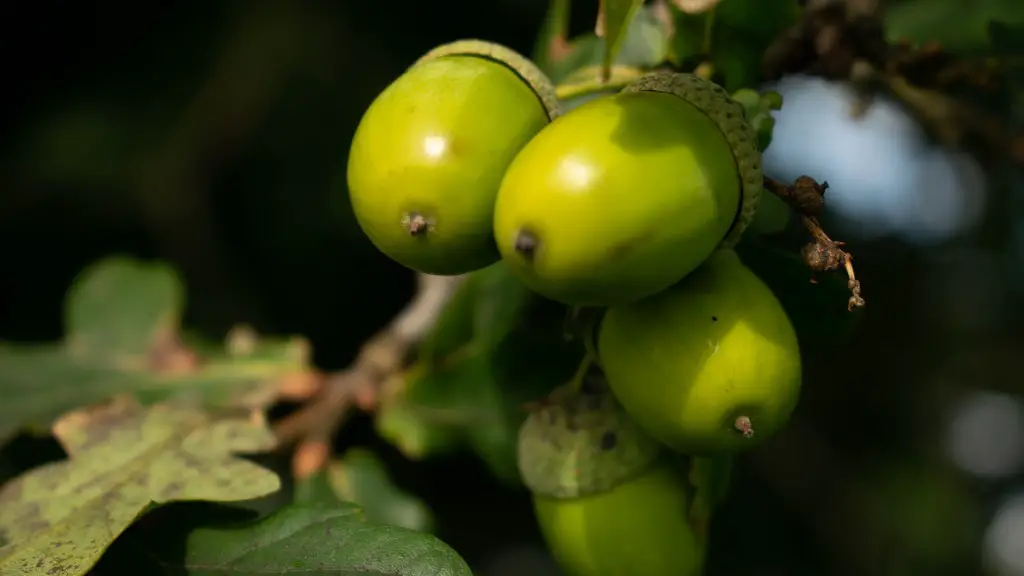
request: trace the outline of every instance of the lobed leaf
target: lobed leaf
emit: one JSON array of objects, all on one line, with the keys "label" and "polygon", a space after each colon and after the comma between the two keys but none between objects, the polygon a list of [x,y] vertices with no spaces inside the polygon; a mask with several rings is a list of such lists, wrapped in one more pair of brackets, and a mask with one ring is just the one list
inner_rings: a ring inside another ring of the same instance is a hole
[{"label": "lobed leaf", "polygon": [[163,335],[177,333],[184,304],[184,289],[173,269],[163,263],[148,263],[124,257],[110,257],[89,266],[77,276],[65,299],[65,343],[71,354],[86,357],[105,364],[121,365],[137,363]]},{"label": "lobed leaf", "polygon": [[712,65],[717,79],[729,92],[758,85],[760,76],[761,58],[767,48],[783,31],[797,23],[802,15],[798,0],[722,0],[712,9],[699,13],[688,13],[674,6],[673,15],[675,30],[669,57],[677,65],[697,59],[709,61]]},{"label": "lobed leaf", "polygon": [[418,359],[428,364],[432,363],[452,354],[472,340],[474,327],[474,308],[477,291],[476,272],[461,283],[447,303],[434,325],[418,346],[417,351]]},{"label": "lobed leaf", "polygon": [[542,397],[572,374],[582,355],[581,345],[565,341],[562,331],[565,309],[534,294],[518,281],[505,266],[499,264],[474,274],[465,282],[474,288],[467,292],[467,300],[448,304],[459,308],[451,314],[463,315],[465,310],[472,310],[472,339],[446,357],[419,360],[405,375],[396,393],[385,399],[375,416],[375,424],[379,433],[411,458],[418,459],[456,449],[474,450],[499,478],[511,483],[519,482],[515,451],[518,429],[526,415],[523,405]]},{"label": "lobed leaf", "polygon": [[621,50],[629,28],[643,4],[643,0],[600,0],[599,28],[602,30],[596,34],[604,39],[604,48],[602,62],[602,78],[607,80],[610,76],[611,68]]},{"label": "lobed leaf", "polygon": [[119,397],[108,403],[72,412],[54,424],[54,434],[70,457],[67,461],[51,463],[32,470],[0,488],[0,574],[58,573],[70,576],[86,573],[118,535],[151,505],[183,500],[238,501],[263,497],[280,489],[280,479],[272,472],[234,455],[238,453],[266,451],[276,445],[272,432],[262,423],[255,423],[245,415],[213,415],[186,405],[164,404],[145,409],[132,398]]},{"label": "lobed leaf", "polygon": [[456,353],[471,342],[478,347],[491,348],[501,341],[510,330],[514,328],[521,312],[531,301],[533,293],[517,280],[503,263],[500,262],[470,274],[446,305],[436,324],[419,347],[419,358],[426,362],[434,362]]},{"label": "lobed leaf", "polygon": [[[659,20],[653,8],[644,6],[640,8],[631,20],[622,37],[621,46],[617,51],[612,64],[616,66],[639,68],[650,68],[664,61],[669,47],[669,32]],[[590,76],[594,79],[598,79],[604,64],[606,49],[606,40],[592,33],[581,35],[572,39],[569,44],[566,55],[557,60],[550,60],[542,69],[557,83],[561,83],[571,76],[585,69],[592,69]]]},{"label": "lobed leaf", "polygon": [[187,552],[181,564],[189,576],[210,576],[248,574],[288,574],[300,573],[306,576],[472,576],[469,567],[453,549],[432,535],[395,526],[383,526],[367,523],[356,505],[335,504],[331,506],[315,505],[294,505],[252,525],[226,528],[199,528],[189,536]]},{"label": "lobed leaf", "polygon": [[354,448],[347,451],[341,459],[330,462],[326,468],[300,483],[296,488],[296,501],[307,504],[334,505],[340,502],[348,502],[356,504],[361,508],[367,521],[375,524],[397,526],[416,531],[429,532],[433,530],[433,514],[423,501],[397,487],[393,482],[385,466],[373,452],[363,448]]},{"label": "lobed leaf", "polygon": [[81,406],[96,403],[118,394],[133,393],[144,405],[180,396],[198,397],[210,407],[240,406],[253,408],[266,406],[275,400],[279,381],[289,375],[309,373],[309,345],[301,338],[271,339],[254,337],[243,347],[193,340],[183,343],[178,332],[184,292],[174,272],[162,264],[148,264],[116,256],[90,266],[77,279],[66,300],[67,336],[61,344],[24,345],[0,343],[0,392],[6,399],[0,406],[0,442],[24,426],[45,430],[58,415]]}]

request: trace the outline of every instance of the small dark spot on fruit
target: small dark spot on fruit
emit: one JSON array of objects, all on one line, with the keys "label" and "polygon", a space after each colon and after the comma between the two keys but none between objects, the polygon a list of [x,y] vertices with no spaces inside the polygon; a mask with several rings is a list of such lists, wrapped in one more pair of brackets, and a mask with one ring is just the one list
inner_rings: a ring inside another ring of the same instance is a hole
[{"label": "small dark spot on fruit", "polygon": [[601,436],[600,447],[604,451],[609,451],[615,448],[617,444],[617,435],[612,431],[607,431]]},{"label": "small dark spot on fruit", "polygon": [[521,255],[527,260],[533,260],[540,242],[534,233],[525,228],[519,230],[514,241],[514,250]]},{"label": "small dark spot on fruit", "polygon": [[717,316],[712,316],[711,318],[713,322],[717,322],[718,321]]}]

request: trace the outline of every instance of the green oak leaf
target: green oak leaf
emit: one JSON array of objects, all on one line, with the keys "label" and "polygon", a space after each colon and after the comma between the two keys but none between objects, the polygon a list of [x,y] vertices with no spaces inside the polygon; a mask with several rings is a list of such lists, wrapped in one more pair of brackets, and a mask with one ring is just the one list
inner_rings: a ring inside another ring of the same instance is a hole
[{"label": "green oak leaf", "polygon": [[472,273],[458,288],[443,310],[438,321],[419,347],[419,359],[428,362],[438,361],[454,353],[471,342],[477,347],[492,348],[515,326],[521,312],[536,296],[515,277],[503,262],[498,263]]},{"label": "green oak leaf", "polygon": [[893,41],[906,40],[916,43],[938,42],[946,49],[962,55],[985,55],[989,49],[989,24],[994,21],[1024,23],[1024,4],[1016,0],[978,0],[972,3],[969,10],[964,10],[964,5],[957,0],[905,0],[885,7],[885,27],[887,38]]},{"label": "green oak leaf", "polygon": [[474,301],[473,318],[473,345],[481,351],[488,352],[497,348],[520,324],[525,314],[540,298],[522,283],[518,279],[505,264],[500,263],[476,272],[472,278],[477,290]]},{"label": "green oak leaf", "polygon": [[706,57],[711,44],[710,32],[714,22],[714,9],[704,12],[693,14],[684,12],[673,5],[672,9],[674,32],[667,54],[668,59],[674,64],[679,66],[688,61],[700,57]]},{"label": "green oak leaf", "polygon": [[467,564],[451,547],[432,535],[395,526],[387,526],[368,523],[359,507],[352,504],[337,503],[332,505],[292,505],[256,523],[227,527],[206,527],[197,529],[189,535],[183,560],[165,561],[165,566],[181,569],[190,576],[235,576],[241,574],[298,574],[312,576],[473,576]]},{"label": "green oak leaf", "polygon": [[[376,424],[379,432],[409,457],[418,459],[460,448],[474,450],[499,479],[511,483],[520,482],[514,453],[518,430],[526,416],[525,404],[546,396],[553,388],[571,376],[583,355],[582,346],[577,342],[566,342],[562,337],[560,321],[552,323],[539,333],[526,326],[510,334],[495,351],[487,353],[471,347],[445,365],[419,371],[417,379],[408,381],[404,392],[378,411]],[[403,426],[395,425],[400,418]]]},{"label": "green oak leaf", "polygon": [[[217,344],[198,339],[182,337],[179,333],[183,289],[174,273],[165,266],[116,257],[100,261],[83,272],[69,291],[66,302],[67,335],[62,343],[26,345],[0,342],[0,392],[7,400],[0,404],[0,442],[23,427],[45,430],[58,415],[79,406],[101,402],[114,395],[131,392],[145,405],[178,396],[196,396],[209,406],[263,407],[275,401],[278,381],[285,376],[311,371],[309,343],[300,338],[267,338],[254,335]],[[184,367],[172,358],[186,362]]]},{"label": "green oak leaf", "polygon": [[417,348],[417,358],[426,363],[431,363],[452,354],[472,340],[474,327],[474,310],[477,284],[475,276],[484,270],[469,275],[456,289],[433,326],[423,339]]},{"label": "green oak leaf", "polygon": [[766,91],[760,94],[760,107],[762,111],[777,111],[782,109],[784,101],[782,94],[776,91]]},{"label": "green oak leaf", "polygon": [[434,523],[432,511],[423,501],[395,486],[383,462],[372,452],[364,448],[351,448],[338,460],[331,461],[324,469],[296,485],[296,501],[302,503],[332,505],[342,501],[356,504],[361,508],[367,521],[376,524],[396,526],[423,532],[432,532]]},{"label": "green oak leaf", "polygon": [[461,447],[464,439],[464,429],[472,423],[473,416],[452,408],[460,388],[457,384],[466,376],[459,360],[448,360],[440,363],[430,364],[420,361],[411,366],[401,377],[400,390],[384,398],[374,415],[375,428],[378,433],[411,460],[421,460],[427,457],[448,453]]},{"label": "green oak leaf", "polygon": [[[715,29],[715,36],[726,30],[733,32],[736,37],[743,37],[756,42],[761,47],[761,51],[777,38],[780,33],[798,23],[802,16],[801,0],[721,0],[714,9]],[[712,51],[715,46],[715,38],[712,38]],[[760,64],[759,59],[755,59],[755,63]]]},{"label": "green oak leaf", "polygon": [[67,293],[65,304],[65,342],[72,354],[87,357],[114,365],[137,363],[163,335],[176,333],[184,305],[184,290],[173,268],[161,263],[149,263],[124,257],[111,257],[92,264],[80,273]]},{"label": "green oak leaf", "polygon": [[407,374],[402,392],[383,404],[376,413],[376,427],[378,432],[411,459],[420,459],[471,446],[475,439],[485,439],[486,444],[504,436],[506,423],[499,413],[500,398],[486,356],[480,354],[470,347],[457,357],[441,365],[430,367],[415,365]]},{"label": "green oak leaf", "polygon": [[799,22],[801,10],[798,0],[722,0],[710,11],[689,15],[673,5],[675,32],[669,54],[671,60],[678,65],[697,58],[709,60],[714,69],[716,79],[730,92],[757,85],[760,75],[761,58],[767,48],[783,31]]},{"label": "green oak leaf", "polygon": [[263,497],[280,489],[280,480],[273,472],[234,455],[240,452],[251,453],[269,450],[275,446],[274,436],[264,423],[254,423],[246,414],[214,415],[183,404],[162,404],[145,409],[133,398],[121,396],[105,404],[69,413],[54,425],[54,434],[70,457],[67,461],[55,462],[33,469],[0,487],[0,574],[58,573],[68,576],[86,574],[116,537],[152,505],[184,500],[239,501]]},{"label": "green oak leaf", "polygon": [[643,4],[643,0],[600,0],[600,10],[603,17],[603,25],[604,51],[602,61],[602,77],[606,79],[610,77],[611,68],[623,46],[624,41],[631,24]]},{"label": "green oak leaf", "polygon": [[[644,6],[639,9],[630,22],[612,64],[616,66],[639,68],[650,68],[662,63],[666,57],[670,39],[668,30],[661,24],[652,8]],[[599,78],[600,69],[604,66],[606,41],[590,32],[574,38],[570,41],[567,55],[557,61],[550,61],[543,69],[553,81],[560,84],[581,71],[590,67],[599,73],[590,75],[595,78]]]},{"label": "green oak leaf", "polygon": [[769,114],[760,114],[752,119],[751,124],[757,133],[758,139],[758,147],[762,152],[767,150],[771,143],[773,137],[773,133],[775,125],[775,118]]},{"label": "green oak leaf", "polygon": [[751,118],[761,111],[761,102],[762,98],[760,92],[751,88],[742,88],[731,94],[732,99],[736,101],[742,105],[747,119]]},{"label": "green oak leaf", "polygon": [[[500,479],[512,483],[519,481],[515,457],[515,446],[518,429],[526,415],[523,405],[544,396],[573,373],[583,353],[579,342],[567,342],[563,336],[564,307],[539,297],[527,289],[501,264],[473,274],[466,282],[473,287],[472,340],[445,357],[428,361],[421,358],[405,373],[397,392],[385,397],[375,415],[375,425],[378,432],[411,459],[420,459],[454,450],[467,449],[476,452]],[[449,306],[470,307],[466,302],[450,303]]]},{"label": "green oak leaf", "polygon": [[[477,354],[464,360],[461,367],[463,376],[456,396],[453,400],[453,408],[464,414],[476,416],[471,423],[463,428],[466,445],[479,456],[500,481],[512,484],[520,482],[515,453],[518,430],[526,415],[523,405],[528,398],[517,397],[516,390],[508,387],[488,355]],[[538,381],[522,383],[525,388],[532,388]]]},{"label": "green oak leaf", "polygon": [[745,116],[758,135],[758,147],[761,152],[767,151],[772,139],[775,123],[772,112],[782,109],[782,96],[778,92],[768,91],[763,94],[750,88],[741,88],[733,93],[731,97],[743,106]]}]

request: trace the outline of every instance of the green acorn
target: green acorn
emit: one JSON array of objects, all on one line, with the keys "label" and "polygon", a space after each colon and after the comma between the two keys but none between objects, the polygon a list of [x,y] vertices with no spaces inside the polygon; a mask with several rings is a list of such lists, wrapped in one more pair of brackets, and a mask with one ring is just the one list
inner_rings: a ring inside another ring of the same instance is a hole
[{"label": "green acorn", "polygon": [[502,181],[495,206],[494,237],[503,259],[526,285],[544,296],[570,305],[602,307],[633,302],[667,289],[698,267],[717,249],[735,246],[753,218],[761,198],[763,179],[757,133],[746,118],[744,107],[719,86],[692,74],[656,73],[642,77],[618,94],[597,98],[566,113],[541,130],[516,156]]}]

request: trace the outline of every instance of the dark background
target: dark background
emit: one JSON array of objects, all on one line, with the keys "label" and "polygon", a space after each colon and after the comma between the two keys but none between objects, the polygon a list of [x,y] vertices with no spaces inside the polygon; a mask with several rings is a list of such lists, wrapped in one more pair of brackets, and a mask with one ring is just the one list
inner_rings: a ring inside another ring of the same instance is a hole
[{"label": "dark background", "polygon": [[[163,259],[175,264],[188,286],[187,325],[216,337],[241,320],[264,332],[306,335],[313,343],[318,366],[337,370],[351,360],[359,344],[402,307],[412,292],[414,276],[375,251],[353,223],[343,180],[347,148],[360,115],[377,93],[425,50],[463,36],[485,38],[528,53],[547,4],[539,0],[395,2],[294,1],[66,2],[39,0],[11,5],[0,18],[0,72],[4,86],[0,119],[0,340],[49,341],[61,336],[61,298],[75,275],[86,263],[114,252]],[[904,209],[918,216],[964,212],[976,196],[985,199],[973,220],[936,237],[871,225],[881,211],[840,211],[829,220],[853,251],[869,308],[857,331],[846,341],[824,345],[808,358],[804,393],[793,423],[778,439],[742,458],[736,489],[715,522],[710,574],[782,575],[819,574],[923,575],[1024,574],[1024,558],[1002,540],[1024,549],[1024,477],[1024,410],[1020,407],[1024,252],[1019,169],[962,158],[944,174],[963,183],[960,203],[926,193],[939,188],[933,168],[905,167],[925,179],[890,178],[895,188],[832,177],[824,164],[816,177],[830,180],[838,200],[872,192],[872,198],[910,188],[922,193]],[[399,482],[425,496],[439,518],[439,534],[485,574],[540,573],[541,568],[516,568],[497,556],[514,552],[518,563],[540,547],[526,494],[502,489],[470,456],[413,465],[375,439],[365,418],[346,427],[343,444],[374,444],[385,456]],[[784,110],[768,167],[785,179],[813,170],[802,148],[785,145],[785,137],[807,141],[809,113]],[[935,24],[938,37],[956,29],[960,15],[947,4],[916,2]],[[573,30],[589,31],[597,3],[578,1]],[[836,96],[809,92],[811,97],[832,111]],[[842,134],[823,135],[842,157]],[[858,170],[877,175],[881,167],[869,164]]]}]

